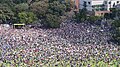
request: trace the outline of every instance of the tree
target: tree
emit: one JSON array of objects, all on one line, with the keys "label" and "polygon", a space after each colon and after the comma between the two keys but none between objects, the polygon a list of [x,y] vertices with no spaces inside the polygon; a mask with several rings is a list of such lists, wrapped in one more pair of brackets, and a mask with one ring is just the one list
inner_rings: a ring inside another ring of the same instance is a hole
[{"label": "tree", "polygon": [[81,9],[83,10],[78,10],[80,11],[76,14],[75,18],[77,21],[77,22],[81,21],[82,22],[86,20],[87,18],[87,10],[85,9]]},{"label": "tree", "polygon": [[70,0],[64,0],[65,5],[66,7],[66,11],[71,11],[71,8],[74,8],[75,4],[74,6],[74,1]]},{"label": "tree", "polygon": [[1,4],[6,3],[10,3],[14,1],[12,0],[0,0],[0,3],[3,3]]},{"label": "tree", "polygon": [[120,9],[116,8],[112,8],[110,9],[111,13],[111,18],[116,19],[120,19]]},{"label": "tree", "polygon": [[120,20],[114,20],[114,22],[112,23],[114,27],[120,27]]},{"label": "tree", "polygon": [[101,17],[99,16],[89,16],[87,20],[93,23],[94,22],[101,19]]},{"label": "tree", "polygon": [[20,12],[22,13],[18,13],[19,22],[22,23],[28,24],[31,23],[37,19],[36,15],[32,12]]},{"label": "tree", "polygon": [[51,14],[58,15],[56,16],[61,16],[65,14],[66,7],[63,3],[62,5],[59,1],[53,1],[53,2],[49,4],[49,11],[47,11]]},{"label": "tree", "polygon": [[114,40],[117,41],[118,45],[120,44],[120,14],[119,16],[120,12],[120,9],[116,7],[117,8],[110,8],[111,13],[108,13],[110,14],[103,16],[109,19],[113,19],[112,26],[115,28],[115,32],[111,32],[113,35]]},{"label": "tree", "polygon": [[22,4],[17,4],[15,7],[17,14],[18,12],[27,11],[29,9],[29,5],[26,3],[20,3]]},{"label": "tree", "polygon": [[49,4],[48,10],[46,14],[45,25],[49,27],[54,28],[60,27],[60,23],[62,19],[61,16],[63,16],[66,12],[65,13],[66,9],[66,8],[65,4],[64,4],[57,0],[51,0]]},{"label": "tree", "polygon": [[12,3],[18,4],[23,3],[27,3],[27,0],[11,0],[14,2]]},{"label": "tree", "polygon": [[7,4],[0,4],[0,19],[1,19],[3,23],[7,23],[8,20],[10,20],[14,19],[14,13],[13,12]]},{"label": "tree", "polygon": [[43,25],[47,27],[55,28],[60,26],[60,24],[61,18],[59,18],[65,14],[66,7],[64,3],[63,5],[60,1],[54,0],[49,1],[45,0],[41,0],[37,2],[35,2],[32,4],[30,6],[31,11],[35,13],[40,20],[41,20]]},{"label": "tree", "polygon": [[44,24],[45,26],[53,28],[57,28],[60,27],[60,17],[55,16],[57,15],[47,14],[46,17]]},{"label": "tree", "polygon": [[0,4],[7,4],[5,5],[10,6],[8,7],[12,10],[14,10],[15,3],[14,5],[13,0],[0,0]]},{"label": "tree", "polygon": [[110,18],[111,14],[112,13],[105,13],[104,16],[105,19],[111,19],[111,16]]},{"label": "tree", "polygon": [[114,22],[112,23],[115,28],[115,33],[113,33],[113,37],[118,43],[119,46],[120,42],[120,20],[114,20]]},{"label": "tree", "polygon": [[48,9],[48,3],[45,1],[38,1],[40,2],[35,2],[32,4],[30,6],[31,11],[35,13],[36,14],[38,18],[44,18],[45,15]]}]

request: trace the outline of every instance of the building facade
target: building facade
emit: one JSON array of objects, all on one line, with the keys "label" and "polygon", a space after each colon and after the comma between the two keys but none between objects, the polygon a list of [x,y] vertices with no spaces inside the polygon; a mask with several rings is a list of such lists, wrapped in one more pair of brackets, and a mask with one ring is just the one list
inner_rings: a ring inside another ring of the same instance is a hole
[{"label": "building facade", "polygon": [[[110,8],[112,8],[117,5],[120,4],[120,0],[74,0],[75,2],[75,3],[76,6],[80,8],[78,9],[82,9],[85,8],[89,11],[94,11],[95,13],[95,15],[104,15],[105,13],[109,13],[110,12]],[[78,2],[80,3],[76,3],[76,2]]]}]

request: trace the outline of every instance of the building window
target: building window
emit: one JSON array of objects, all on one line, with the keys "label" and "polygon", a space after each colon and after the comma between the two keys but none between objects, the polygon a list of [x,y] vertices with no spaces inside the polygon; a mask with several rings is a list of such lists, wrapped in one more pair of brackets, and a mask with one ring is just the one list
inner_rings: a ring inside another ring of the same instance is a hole
[{"label": "building window", "polygon": [[104,1],[105,4],[107,4],[107,1]]},{"label": "building window", "polygon": [[111,4],[111,2],[108,3]]},{"label": "building window", "polygon": [[104,3],[103,5],[102,3],[101,7],[105,7]]},{"label": "building window", "polygon": [[86,1],[83,2],[86,4]]},{"label": "building window", "polygon": [[88,2],[88,4],[91,4],[91,2]]},{"label": "building window", "polygon": [[115,3],[114,2],[113,7],[115,7]]},{"label": "building window", "polygon": [[84,1],[83,6],[86,7],[87,7],[87,3],[88,2]]},{"label": "building window", "polygon": [[104,13],[101,13],[102,16]]},{"label": "building window", "polygon": [[119,1],[116,2],[119,3]]}]

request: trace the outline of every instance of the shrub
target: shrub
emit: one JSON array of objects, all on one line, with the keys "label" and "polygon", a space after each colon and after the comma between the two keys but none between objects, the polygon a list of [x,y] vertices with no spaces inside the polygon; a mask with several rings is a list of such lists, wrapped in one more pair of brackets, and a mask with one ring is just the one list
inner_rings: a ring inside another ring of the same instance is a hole
[{"label": "shrub", "polygon": [[30,6],[26,3],[20,3],[22,4],[17,4],[15,7],[15,8],[17,12],[27,11],[29,7]]},{"label": "shrub", "polygon": [[112,24],[116,27],[120,27],[120,20],[114,20],[114,22]]},{"label": "shrub", "polygon": [[56,15],[61,16],[65,14],[66,7],[63,3],[62,5],[59,1],[52,1],[54,2],[50,3],[49,10],[52,10],[48,13]]},{"label": "shrub", "polygon": [[44,25],[49,27],[54,28],[60,27],[60,17],[55,16],[57,15],[47,14],[46,16],[46,20],[45,18],[46,22],[45,21]]},{"label": "shrub", "polygon": [[25,23],[27,24],[31,23],[37,19],[36,15],[32,12],[22,12],[18,14],[19,22],[21,23]]},{"label": "shrub", "polygon": [[74,2],[75,1],[65,0],[66,10],[66,11],[70,11],[72,10],[70,9],[75,7]]},{"label": "shrub", "polygon": [[47,3],[44,1],[40,1],[38,2],[34,2],[34,3],[30,5],[30,10],[38,16],[38,18],[43,18],[45,15],[48,9],[48,3]]},{"label": "shrub", "polygon": [[7,20],[12,20],[14,17],[14,13],[13,12],[7,4],[0,4],[0,18],[4,24],[5,22],[6,24]]},{"label": "shrub", "polygon": [[77,11],[75,14],[75,18],[77,22],[82,22],[86,20],[87,18],[87,10],[85,9],[81,9],[83,10],[79,10],[78,14]]},{"label": "shrub", "polygon": [[113,36],[114,38],[118,43],[119,45],[120,43],[120,20],[116,20],[111,24],[115,27],[116,31]]},{"label": "shrub", "polygon": [[102,18],[99,16],[89,16],[87,20],[91,22],[94,22]]},{"label": "shrub", "polygon": [[14,2],[12,3],[18,4],[23,3],[27,3],[28,0],[11,0]]}]

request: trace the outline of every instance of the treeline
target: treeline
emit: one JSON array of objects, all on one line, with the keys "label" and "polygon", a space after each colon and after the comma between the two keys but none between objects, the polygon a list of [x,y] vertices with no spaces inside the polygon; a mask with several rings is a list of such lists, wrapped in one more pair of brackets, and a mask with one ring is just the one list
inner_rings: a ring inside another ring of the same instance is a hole
[{"label": "treeline", "polygon": [[35,21],[40,20],[39,23],[40,23],[47,27],[53,27],[51,28],[59,27],[62,20],[62,17],[66,15],[66,12],[69,12],[73,6],[73,4],[68,0],[1,0],[0,3],[0,23],[12,23],[10,24],[17,23],[22,23],[29,24],[34,22]]},{"label": "treeline", "polygon": [[114,30],[115,31],[111,32],[113,37],[113,40],[112,41],[116,42],[119,46],[120,44],[120,9],[116,7],[114,8],[110,8],[110,13],[106,13],[104,16],[104,19],[109,20],[110,20],[110,22]]},{"label": "treeline", "polygon": [[115,32],[111,32],[113,33],[113,38],[116,39],[114,40],[118,42],[118,45],[120,45],[120,9],[116,7],[117,8],[112,8],[110,9],[111,13],[106,13],[104,17],[108,20],[112,20],[112,24],[115,29]]},{"label": "treeline", "polygon": [[97,22],[95,21],[100,20],[104,17],[102,16],[95,16],[95,15],[94,11],[89,11],[85,8],[81,9],[77,12],[75,13],[75,17],[74,17],[77,23],[78,22],[79,23],[87,21],[87,22],[92,23]]}]

